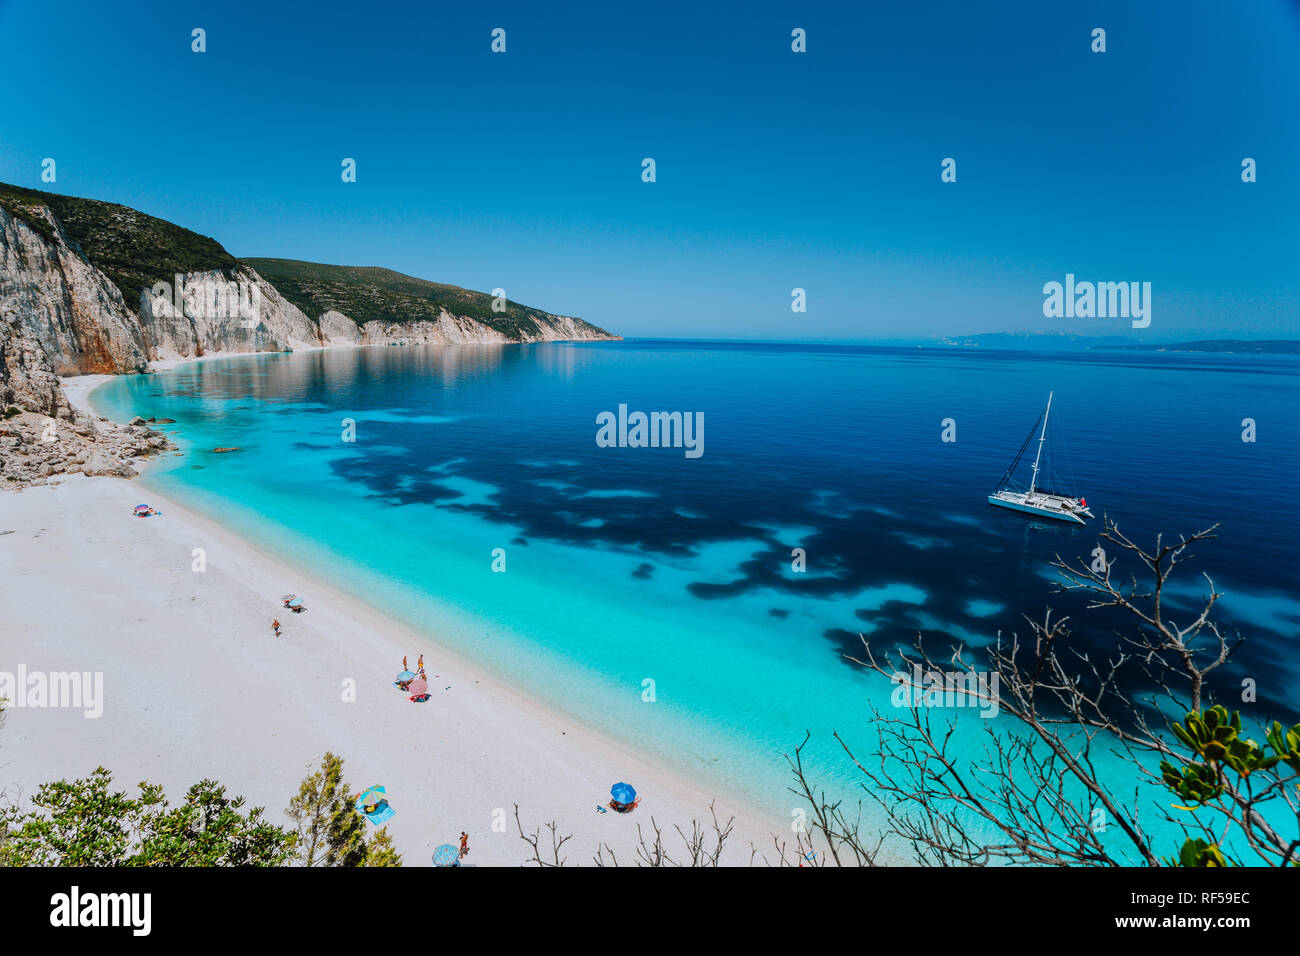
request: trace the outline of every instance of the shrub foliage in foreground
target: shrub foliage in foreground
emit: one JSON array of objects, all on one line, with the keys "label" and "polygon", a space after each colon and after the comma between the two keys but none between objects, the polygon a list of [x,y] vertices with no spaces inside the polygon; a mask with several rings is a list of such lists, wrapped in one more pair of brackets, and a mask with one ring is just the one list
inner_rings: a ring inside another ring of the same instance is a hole
[{"label": "shrub foliage in foreground", "polygon": [[182,804],[170,807],[161,786],[142,782],[137,797],[112,789],[112,773],[101,766],[88,778],[42,784],[31,801],[34,809],[6,808],[0,816],[0,866],[274,866],[286,863],[294,855],[295,834],[264,819],[264,808],[256,807],[244,813],[244,797],[228,797],[223,786],[207,778],[190,787]]},{"label": "shrub foliage in foreground", "polygon": [[25,810],[17,805],[0,809],[0,866],[232,866],[282,866],[300,862],[310,866],[401,866],[401,860],[385,828],[365,841],[365,820],[352,804],[342,777],[342,759],[327,753],[322,771],[308,776],[289,810],[299,832],[269,822],[261,806],[245,811],[245,797],[228,797],[224,786],[206,778],[188,789],[183,804],[170,806],[160,785],[141,782],[138,797],[112,788],[112,773],[101,766],[87,778],[72,781],[60,780],[41,785]]}]

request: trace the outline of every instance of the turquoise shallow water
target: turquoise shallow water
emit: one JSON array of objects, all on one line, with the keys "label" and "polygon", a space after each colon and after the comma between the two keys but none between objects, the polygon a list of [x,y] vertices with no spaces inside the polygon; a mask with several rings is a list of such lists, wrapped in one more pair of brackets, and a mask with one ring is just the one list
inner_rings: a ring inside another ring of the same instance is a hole
[{"label": "turquoise shallow water", "polygon": [[[111,418],[172,417],[186,456],[159,462],[144,480],[291,560],[305,560],[334,584],[422,629],[547,702],[666,762],[787,818],[794,805],[783,755],[812,730],[809,764],[834,792],[850,793],[858,778],[830,736],[834,729],[866,756],[878,732],[870,706],[889,712],[890,684],[844,661],[864,632],[889,645],[924,634],[979,646],[1053,599],[1048,560],[1089,553],[1096,533],[993,511],[983,501],[1032,425],[1050,388],[1070,458],[1061,462],[1098,514],[1110,511],[1134,537],[1224,521],[1223,539],[1205,549],[1229,621],[1251,638],[1229,678],[1259,675],[1261,711],[1295,720],[1297,602],[1290,550],[1298,522],[1289,510],[1262,514],[1251,502],[1289,499],[1299,458],[1296,362],[1286,359],[1122,354],[1048,357],[797,346],[630,342],[452,349],[396,348],[214,359],[157,375],[123,377],[94,392],[95,406]],[[679,448],[600,448],[596,415],[619,406],[704,413],[704,455],[692,460]],[[972,747],[981,721],[972,711],[946,710],[959,721],[958,745]],[[1259,421],[1260,441],[1243,444],[1239,422],[1248,415]],[[942,419],[956,419],[957,442],[940,442]],[[808,553],[805,574],[790,568],[796,546]],[[493,572],[495,549],[504,549],[506,572]],[[1132,772],[1104,757],[1117,779]]]}]

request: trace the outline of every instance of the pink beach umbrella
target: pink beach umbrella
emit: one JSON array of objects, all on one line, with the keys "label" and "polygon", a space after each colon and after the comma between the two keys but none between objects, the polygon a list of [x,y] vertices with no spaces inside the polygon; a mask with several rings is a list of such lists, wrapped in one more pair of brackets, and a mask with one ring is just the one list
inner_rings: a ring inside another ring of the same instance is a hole
[{"label": "pink beach umbrella", "polygon": [[407,689],[410,694],[415,697],[421,696],[428,693],[428,685],[427,680],[417,677],[409,683]]}]

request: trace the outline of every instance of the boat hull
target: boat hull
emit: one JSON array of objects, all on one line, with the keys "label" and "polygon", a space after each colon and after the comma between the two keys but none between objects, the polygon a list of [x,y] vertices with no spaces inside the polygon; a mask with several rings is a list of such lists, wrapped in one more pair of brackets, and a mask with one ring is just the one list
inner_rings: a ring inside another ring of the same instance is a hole
[{"label": "boat hull", "polygon": [[990,495],[987,502],[991,505],[1068,523],[1084,524],[1084,519],[1077,514],[1061,510],[1003,497],[996,495]]}]

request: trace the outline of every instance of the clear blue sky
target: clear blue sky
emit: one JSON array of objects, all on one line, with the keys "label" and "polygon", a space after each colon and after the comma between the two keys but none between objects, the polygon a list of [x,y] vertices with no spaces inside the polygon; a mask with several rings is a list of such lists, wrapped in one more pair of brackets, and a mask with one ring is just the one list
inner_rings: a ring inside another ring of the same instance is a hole
[{"label": "clear blue sky", "polygon": [[[802,339],[874,339],[1032,329],[1169,338],[1215,335],[1300,336],[1300,12],[1294,2],[892,2],[745,4],[338,3],[47,2],[0,0],[5,82],[0,120],[0,181],[124,203],[217,238],[234,254],[377,266],[484,290],[504,286],[511,299],[588,319],[625,335]],[[1124,319],[1044,319],[1041,287],[1069,271],[1088,279],[1151,281],[1155,297],[1151,329],[1135,334]],[[191,28],[206,28],[208,53],[190,53]],[[957,184],[939,182],[942,158],[957,159]],[[507,53],[488,51],[493,27],[507,29]],[[57,159],[57,184],[40,183],[42,158]],[[358,160],[358,183],[340,182],[342,158]],[[792,28],[807,29],[808,53],[790,52]],[[808,312],[790,312],[792,287],[807,289]],[[1241,183],[1240,161],[1257,159],[1259,182]],[[1090,31],[1106,28],[1108,52],[1092,54]],[[657,160],[658,182],[641,183],[641,159]]]}]

